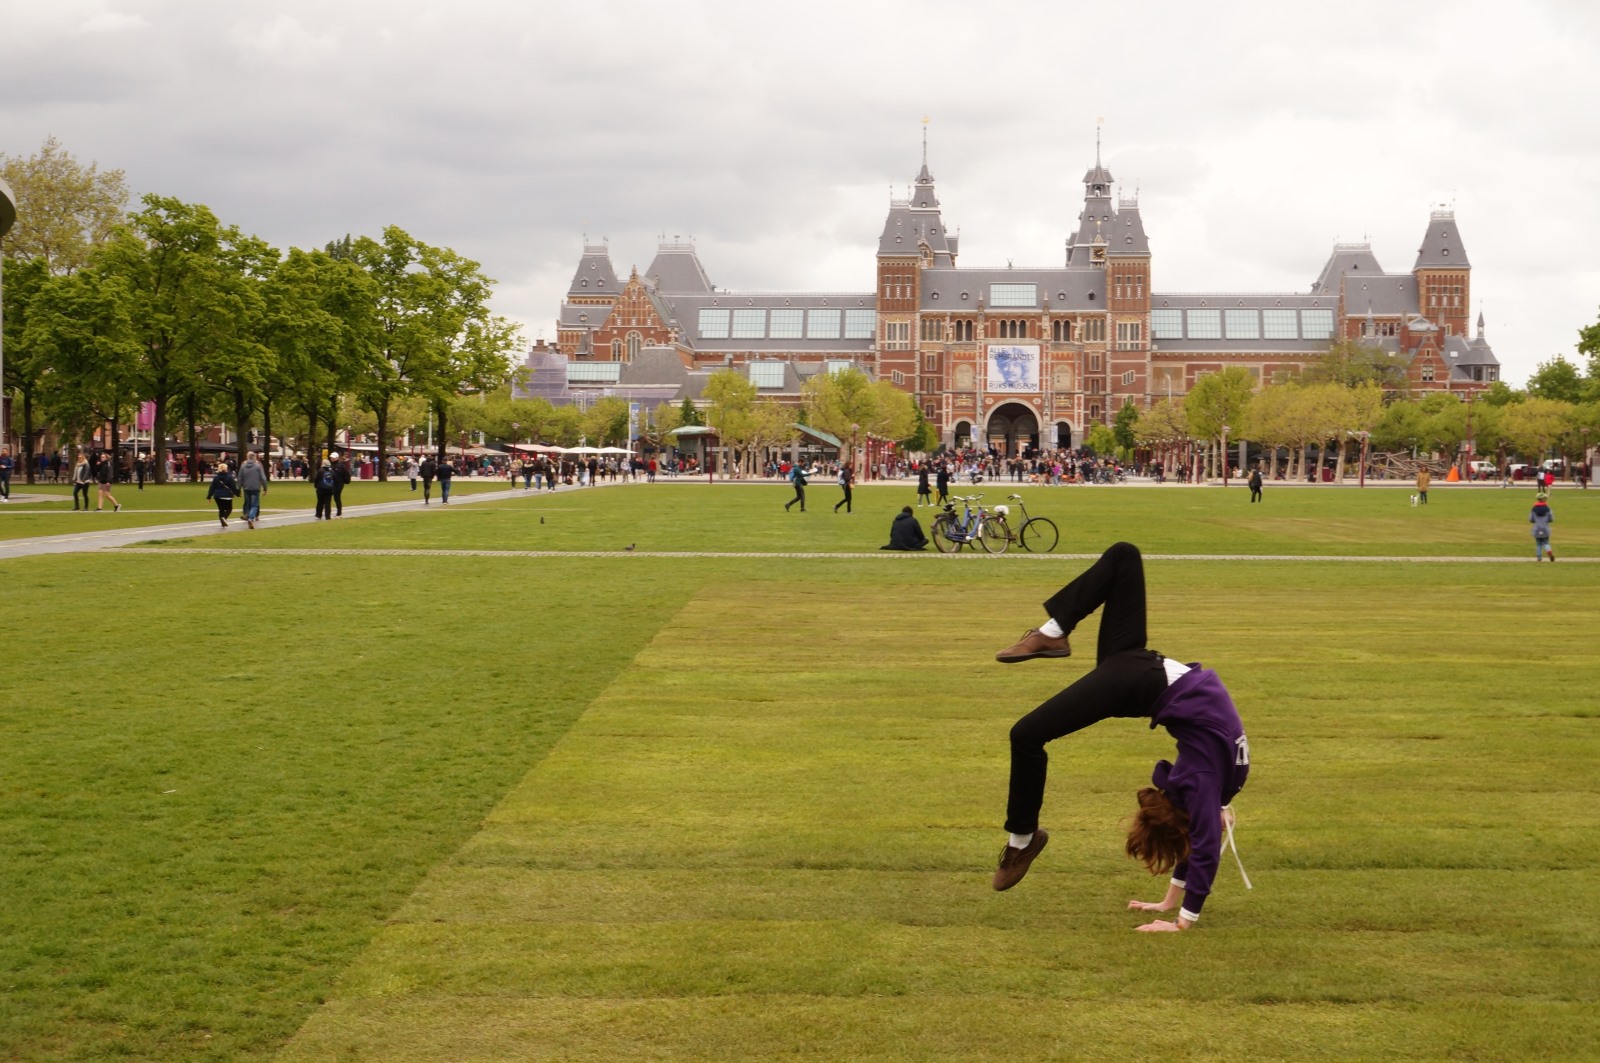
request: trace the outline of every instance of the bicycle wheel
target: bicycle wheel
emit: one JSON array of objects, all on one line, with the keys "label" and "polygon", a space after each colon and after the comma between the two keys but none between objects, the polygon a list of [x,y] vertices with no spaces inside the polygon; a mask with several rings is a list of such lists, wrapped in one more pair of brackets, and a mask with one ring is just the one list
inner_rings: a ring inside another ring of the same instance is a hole
[{"label": "bicycle wheel", "polygon": [[982,545],[987,552],[998,554],[1003,554],[1012,542],[1013,537],[1005,517],[991,517],[985,520],[982,533]]},{"label": "bicycle wheel", "polygon": [[1056,525],[1047,518],[1035,517],[1025,522],[1020,531],[1020,540],[1022,547],[1030,552],[1051,552],[1059,542],[1059,533]]},{"label": "bicycle wheel", "polygon": [[963,540],[951,538],[951,534],[955,521],[949,514],[942,514],[935,518],[931,525],[930,536],[937,550],[942,553],[954,553],[960,550],[963,544]]}]

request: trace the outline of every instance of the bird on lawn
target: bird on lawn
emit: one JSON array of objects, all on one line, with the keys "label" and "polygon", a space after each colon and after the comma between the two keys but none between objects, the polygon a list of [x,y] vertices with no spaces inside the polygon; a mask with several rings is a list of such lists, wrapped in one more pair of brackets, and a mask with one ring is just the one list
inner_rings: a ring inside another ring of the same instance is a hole
[{"label": "bird on lawn", "polygon": [[626,548],[625,546],[625,551],[631,552],[635,550],[636,544],[630,543]]}]

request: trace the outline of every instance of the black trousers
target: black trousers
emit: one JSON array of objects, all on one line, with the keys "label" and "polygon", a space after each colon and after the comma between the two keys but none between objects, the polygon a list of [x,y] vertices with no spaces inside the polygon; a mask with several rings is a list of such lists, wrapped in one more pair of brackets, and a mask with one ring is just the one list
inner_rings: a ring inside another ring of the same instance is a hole
[{"label": "black trousers", "polygon": [[794,487],[795,493],[795,497],[785,504],[786,511],[791,506],[798,502],[803,512],[805,509],[805,488],[797,484]]},{"label": "black trousers", "polygon": [[333,490],[333,497],[337,515],[342,516],[342,495],[344,487],[343,483],[337,483]]},{"label": "black trousers", "polygon": [[842,499],[835,505],[834,509],[835,513],[841,506],[845,507],[847,512],[852,512],[852,489],[849,484],[842,485],[843,495]]},{"label": "black trousers", "polygon": [[1046,612],[1068,632],[1097,609],[1103,606],[1094,669],[1017,721],[1010,732],[1011,762],[1006,828],[1011,833],[1026,834],[1036,830],[1043,799],[1048,763],[1045,744],[1108,718],[1148,718],[1167,683],[1161,655],[1147,649],[1145,582],[1140,551],[1130,543],[1120,542],[1108,548],[1094,564],[1045,603]]},{"label": "black trousers", "polygon": [[78,509],[78,499],[81,493],[84,509],[88,510],[89,492],[89,484],[74,482],[73,489],[74,510]]},{"label": "black trousers", "polygon": [[231,515],[233,507],[233,500],[230,498],[216,498],[215,501],[218,511],[219,519],[224,522]]},{"label": "black trousers", "polygon": [[316,504],[315,519],[331,519],[333,511],[333,489],[317,486],[316,491]]}]

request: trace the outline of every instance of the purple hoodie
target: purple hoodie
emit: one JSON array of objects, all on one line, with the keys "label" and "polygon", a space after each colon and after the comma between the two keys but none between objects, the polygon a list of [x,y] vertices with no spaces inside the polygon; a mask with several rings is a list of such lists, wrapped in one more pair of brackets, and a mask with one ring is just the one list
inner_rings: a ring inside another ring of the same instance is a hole
[{"label": "purple hoodie", "polygon": [[1244,785],[1249,771],[1249,748],[1240,717],[1217,674],[1196,662],[1189,665],[1190,670],[1173,682],[1156,702],[1150,726],[1163,725],[1178,743],[1177,762],[1158,761],[1151,782],[1189,813],[1190,855],[1175,868],[1174,879],[1185,885],[1184,914],[1197,918],[1208,895],[1218,867],[1224,833],[1220,820],[1222,806],[1228,804]]}]

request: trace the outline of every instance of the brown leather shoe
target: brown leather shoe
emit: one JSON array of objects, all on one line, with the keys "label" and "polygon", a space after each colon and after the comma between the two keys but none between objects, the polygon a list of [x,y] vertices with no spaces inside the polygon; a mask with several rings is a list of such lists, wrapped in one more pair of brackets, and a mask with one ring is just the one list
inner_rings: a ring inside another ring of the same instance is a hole
[{"label": "brown leather shoe", "polygon": [[1044,635],[1038,628],[1028,630],[1016,644],[996,654],[996,660],[1002,663],[1016,663],[1037,658],[1063,658],[1071,656],[1068,634],[1056,637]]},{"label": "brown leather shoe", "polygon": [[1049,835],[1044,829],[1036,829],[1028,846],[1019,849],[1007,844],[1004,848],[992,882],[995,891],[1004,891],[1017,884],[1026,874],[1034,859],[1048,843]]}]

